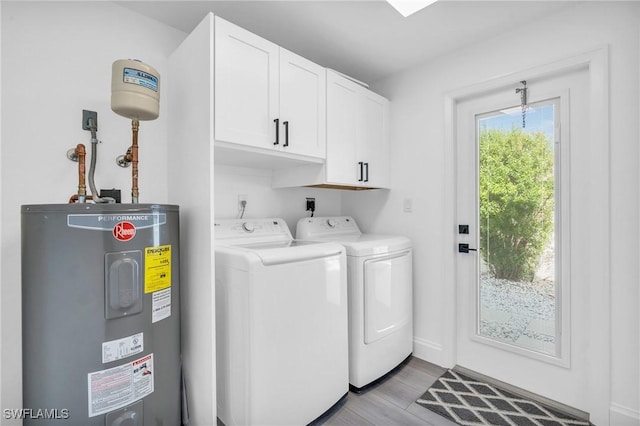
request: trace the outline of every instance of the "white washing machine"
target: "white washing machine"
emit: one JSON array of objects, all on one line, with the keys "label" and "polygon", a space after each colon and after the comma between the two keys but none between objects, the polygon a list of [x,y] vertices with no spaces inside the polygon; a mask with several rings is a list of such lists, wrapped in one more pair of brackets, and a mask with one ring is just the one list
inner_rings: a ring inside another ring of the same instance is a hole
[{"label": "white washing machine", "polygon": [[227,425],[302,425],[310,423],[348,393],[348,316],[345,250],[341,245],[329,242],[315,243],[294,241],[287,225],[283,219],[217,220],[215,226],[217,395],[218,417]]},{"label": "white washing machine", "polygon": [[346,248],[349,292],[349,383],[356,388],[361,388],[381,377],[397,366],[413,352],[412,290],[412,243],[407,237],[361,233],[353,217],[311,217],[298,220],[296,236],[299,240],[332,241],[340,243]]}]

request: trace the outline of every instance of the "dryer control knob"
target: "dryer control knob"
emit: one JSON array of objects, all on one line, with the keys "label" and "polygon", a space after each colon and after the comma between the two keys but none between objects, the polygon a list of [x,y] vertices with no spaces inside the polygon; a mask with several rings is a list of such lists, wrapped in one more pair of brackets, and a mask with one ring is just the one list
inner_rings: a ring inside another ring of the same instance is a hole
[{"label": "dryer control knob", "polygon": [[327,225],[331,228],[335,228],[337,224],[337,222],[333,219],[327,219]]},{"label": "dryer control knob", "polygon": [[242,229],[246,232],[250,233],[254,232],[255,228],[254,225],[246,222],[242,224]]}]

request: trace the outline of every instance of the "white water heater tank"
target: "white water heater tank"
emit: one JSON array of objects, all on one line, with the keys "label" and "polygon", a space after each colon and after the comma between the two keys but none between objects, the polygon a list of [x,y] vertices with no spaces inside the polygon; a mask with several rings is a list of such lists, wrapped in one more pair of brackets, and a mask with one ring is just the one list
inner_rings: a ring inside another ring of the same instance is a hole
[{"label": "white water heater tank", "polygon": [[127,118],[142,120],[155,120],[159,115],[160,75],[154,68],[138,60],[122,59],[114,62],[112,66],[111,109],[116,113]]}]

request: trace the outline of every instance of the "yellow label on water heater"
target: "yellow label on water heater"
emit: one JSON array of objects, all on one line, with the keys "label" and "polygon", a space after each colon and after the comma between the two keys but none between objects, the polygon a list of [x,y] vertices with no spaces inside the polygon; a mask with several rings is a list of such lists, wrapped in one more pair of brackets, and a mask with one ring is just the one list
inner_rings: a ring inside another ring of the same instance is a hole
[{"label": "yellow label on water heater", "polygon": [[150,293],[164,289],[171,286],[171,245],[163,245],[165,246],[149,247],[145,247],[145,274],[144,293]]}]

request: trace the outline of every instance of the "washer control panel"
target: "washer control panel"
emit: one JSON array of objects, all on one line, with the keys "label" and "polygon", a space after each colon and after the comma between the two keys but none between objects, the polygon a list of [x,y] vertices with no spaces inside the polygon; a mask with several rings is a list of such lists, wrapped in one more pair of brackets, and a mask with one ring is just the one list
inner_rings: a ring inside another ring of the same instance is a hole
[{"label": "washer control panel", "polygon": [[290,231],[285,221],[279,218],[271,218],[267,219],[240,219],[216,220],[214,224],[215,240],[217,241],[241,240],[245,243],[250,243],[252,239],[263,241],[287,241],[293,239]]},{"label": "washer control panel", "polygon": [[307,239],[315,237],[329,236],[339,234],[351,234],[360,235],[361,233],[354,219],[348,216],[341,216],[339,217],[311,217],[300,219],[297,225],[296,237],[300,239]]},{"label": "washer control panel", "polygon": [[244,222],[242,225],[242,229],[246,232],[247,232],[251,233],[255,231],[255,224],[247,222]]}]

